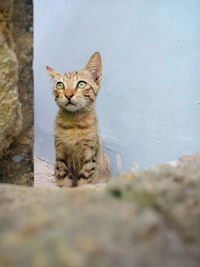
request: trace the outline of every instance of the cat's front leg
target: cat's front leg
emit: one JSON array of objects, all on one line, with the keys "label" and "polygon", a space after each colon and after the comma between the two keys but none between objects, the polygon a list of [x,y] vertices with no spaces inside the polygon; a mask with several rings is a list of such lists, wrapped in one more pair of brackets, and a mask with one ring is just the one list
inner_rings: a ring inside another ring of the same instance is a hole
[{"label": "cat's front leg", "polygon": [[60,158],[56,158],[55,169],[55,173],[57,184],[60,187],[72,187],[72,175],[69,171],[64,160],[65,159]]},{"label": "cat's front leg", "polygon": [[66,158],[65,153],[63,153],[61,149],[58,148],[60,147],[56,147],[56,154],[55,171],[55,175],[58,187],[72,187],[72,174],[69,170],[67,166],[67,162]]},{"label": "cat's front leg", "polygon": [[96,171],[97,164],[96,162],[96,158],[95,156],[91,156],[91,157],[85,160],[81,169],[79,172],[78,177],[78,183],[79,187],[81,185],[88,184],[93,182]]}]

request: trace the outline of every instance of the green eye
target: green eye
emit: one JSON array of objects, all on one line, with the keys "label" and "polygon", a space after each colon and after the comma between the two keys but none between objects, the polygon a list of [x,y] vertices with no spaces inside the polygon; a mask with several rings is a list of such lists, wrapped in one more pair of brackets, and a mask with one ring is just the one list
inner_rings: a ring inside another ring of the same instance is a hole
[{"label": "green eye", "polygon": [[79,81],[77,85],[78,88],[82,89],[86,87],[87,83],[83,81]]},{"label": "green eye", "polygon": [[57,82],[56,87],[58,89],[64,89],[64,84],[61,82]]}]

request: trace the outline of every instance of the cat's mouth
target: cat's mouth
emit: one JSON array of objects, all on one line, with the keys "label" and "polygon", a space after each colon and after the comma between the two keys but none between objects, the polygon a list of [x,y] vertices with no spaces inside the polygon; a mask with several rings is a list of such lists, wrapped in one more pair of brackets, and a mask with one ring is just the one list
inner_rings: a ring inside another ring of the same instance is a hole
[{"label": "cat's mouth", "polygon": [[75,104],[73,104],[69,99],[69,101],[66,105],[66,106],[71,105],[75,106]]},{"label": "cat's mouth", "polygon": [[74,112],[78,110],[80,108],[76,105],[78,104],[75,104],[69,101],[66,105],[65,103],[65,108],[67,111]]}]

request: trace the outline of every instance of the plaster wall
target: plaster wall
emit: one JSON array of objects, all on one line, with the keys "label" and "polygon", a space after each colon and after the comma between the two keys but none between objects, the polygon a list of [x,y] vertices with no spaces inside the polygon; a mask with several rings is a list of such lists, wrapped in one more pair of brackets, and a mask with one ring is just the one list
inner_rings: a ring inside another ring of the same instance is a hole
[{"label": "plaster wall", "polygon": [[158,163],[174,160],[186,154],[194,153],[200,151],[200,15],[200,0],[168,0],[164,1],[154,0],[117,0],[101,1],[83,0],[61,0],[57,1],[47,0],[34,0],[34,91],[35,103],[35,154],[50,162],[54,161],[53,127],[57,108],[52,95],[52,85],[45,69],[46,64],[61,73],[81,68],[95,51],[100,51],[103,62],[103,79],[100,93],[97,100],[97,109],[99,121],[99,129],[102,137],[104,150],[110,157],[113,174],[134,169],[142,169],[153,166]]}]

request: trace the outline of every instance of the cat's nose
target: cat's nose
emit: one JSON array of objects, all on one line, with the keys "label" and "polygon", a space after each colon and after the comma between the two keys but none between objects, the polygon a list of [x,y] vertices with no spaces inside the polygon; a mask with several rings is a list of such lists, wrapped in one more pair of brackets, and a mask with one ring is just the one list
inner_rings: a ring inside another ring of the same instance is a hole
[{"label": "cat's nose", "polygon": [[73,93],[71,92],[67,92],[66,91],[65,96],[68,100],[72,98],[71,97],[73,96]]}]

